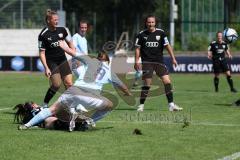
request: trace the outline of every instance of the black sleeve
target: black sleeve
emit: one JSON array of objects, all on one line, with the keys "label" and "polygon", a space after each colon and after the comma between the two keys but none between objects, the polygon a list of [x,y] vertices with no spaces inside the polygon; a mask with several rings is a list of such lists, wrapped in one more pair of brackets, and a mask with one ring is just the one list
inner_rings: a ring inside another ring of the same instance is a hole
[{"label": "black sleeve", "polygon": [[208,49],[208,51],[212,51],[212,43],[210,43]]},{"label": "black sleeve", "polygon": [[166,34],[165,33],[164,31],[162,34],[163,39],[162,37],[163,42],[162,42],[164,46],[168,45],[169,43],[169,41]]},{"label": "black sleeve", "polygon": [[63,27],[63,39],[68,42],[72,41],[70,40],[72,39],[70,34],[67,29]]},{"label": "black sleeve", "polygon": [[227,51],[229,49],[227,44],[226,43],[225,51]]},{"label": "black sleeve", "polygon": [[45,50],[46,48],[46,47],[43,36],[40,34],[38,37],[38,48],[41,50]]}]

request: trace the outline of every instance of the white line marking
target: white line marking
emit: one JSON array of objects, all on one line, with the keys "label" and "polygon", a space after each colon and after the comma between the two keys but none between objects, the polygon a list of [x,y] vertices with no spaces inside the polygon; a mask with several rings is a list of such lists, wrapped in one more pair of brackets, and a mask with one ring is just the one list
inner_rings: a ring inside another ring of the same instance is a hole
[{"label": "white line marking", "polygon": [[5,110],[12,109],[10,108],[4,108],[0,109],[0,111]]},{"label": "white line marking", "polygon": [[[98,123],[102,122],[103,123],[135,123],[144,124],[148,123],[149,125],[149,123],[156,124],[178,124],[183,125],[183,122],[172,122],[168,121],[170,122],[160,121],[128,121],[124,120],[122,121],[99,121]],[[196,125],[211,126],[217,126],[232,127],[240,127],[240,125],[238,124],[225,124],[217,123],[201,122],[190,122],[190,126],[192,125]]]},{"label": "white line marking", "polygon": [[237,152],[231,155],[227,156],[226,156],[220,159],[217,160],[234,160],[240,157],[240,152]]}]

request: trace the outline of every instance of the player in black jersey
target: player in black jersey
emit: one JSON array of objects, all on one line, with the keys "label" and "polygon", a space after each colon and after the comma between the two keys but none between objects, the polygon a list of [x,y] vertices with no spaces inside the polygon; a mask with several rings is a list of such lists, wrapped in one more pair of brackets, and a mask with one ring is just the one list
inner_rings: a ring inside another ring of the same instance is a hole
[{"label": "player in black jersey", "polygon": [[140,69],[140,65],[139,60],[141,56],[142,64],[142,69],[143,73],[142,78],[144,81],[144,85],[142,88],[140,100],[140,104],[138,107],[138,111],[143,111],[144,109],[144,103],[148,94],[152,81],[153,72],[155,71],[156,73],[161,79],[164,85],[165,89],[166,96],[169,104],[169,111],[178,111],[183,109],[179,107],[173,102],[173,95],[170,77],[169,78],[168,71],[168,70],[163,61],[163,49],[166,48],[172,60],[173,65],[177,65],[177,61],[176,60],[172,49],[169,43],[166,35],[164,31],[160,29],[156,28],[156,17],[152,15],[149,15],[145,20],[145,25],[147,29],[140,32],[137,36],[135,46],[136,46],[135,55],[135,64],[134,66],[135,70],[139,71]]},{"label": "player in black jersey", "polygon": [[69,35],[64,27],[57,27],[58,23],[58,16],[56,12],[54,11],[48,10],[46,16],[46,21],[47,27],[43,28],[38,38],[39,44],[39,55],[42,63],[45,69],[45,74],[51,81],[51,85],[47,92],[45,96],[44,101],[43,107],[47,107],[47,105],[52,98],[60,87],[62,81],[63,81],[65,88],[69,88],[72,84],[72,73],[66,58],[65,53],[59,46],[59,40],[65,40],[69,46],[70,48],[75,49],[75,48],[71,39],[71,35]]},{"label": "player in black jersey", "polygon": [[223,35],[221,31],[216,32],[216,36],[217,40],[212,42],[211,43],[208,48],[208,58],[212,60],[213,65],[214,77],[214,81],[215,91],[218,92],[219,88],[218,89],[219,81],[219,76],[221,72],[224,72],[226,75],[227,80],[230,88],[231,92],[237,92],[233,85],[233,81],[231,78],[230,68],[228,64],[226,59],[225,54],[229,57],[228,58],[232,59],[232,56],[229,51],[227,43],[223,41]]}]

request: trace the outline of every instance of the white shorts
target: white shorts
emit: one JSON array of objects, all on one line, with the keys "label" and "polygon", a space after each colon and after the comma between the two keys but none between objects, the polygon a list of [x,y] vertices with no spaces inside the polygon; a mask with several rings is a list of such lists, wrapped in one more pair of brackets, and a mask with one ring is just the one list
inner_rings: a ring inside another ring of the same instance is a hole
[{"label": "white shorts", "polygon": [[75,108],[80,104],[86,108],[87,110],[91,110],[102,109],[111,101],[106,98],[100,95],[98,95],[84,89],[81,89],[75,86],[73,86],[68,89],[59,97],[58,102],[62,103],[61,104],[66,106],[70,108]]}]

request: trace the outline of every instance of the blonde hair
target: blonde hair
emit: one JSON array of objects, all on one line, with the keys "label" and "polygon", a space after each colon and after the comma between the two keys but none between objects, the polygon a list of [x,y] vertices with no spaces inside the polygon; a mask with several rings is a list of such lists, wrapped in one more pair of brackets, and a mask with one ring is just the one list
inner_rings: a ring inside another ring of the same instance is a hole
[{"label": "blonde hair", "polygon": [[54,15],[57,15],[57,12],[50,9],[47,9],[45,19],[46,24],[48,24],[48,20]]}]

